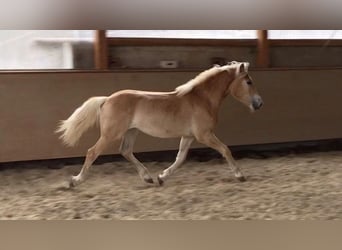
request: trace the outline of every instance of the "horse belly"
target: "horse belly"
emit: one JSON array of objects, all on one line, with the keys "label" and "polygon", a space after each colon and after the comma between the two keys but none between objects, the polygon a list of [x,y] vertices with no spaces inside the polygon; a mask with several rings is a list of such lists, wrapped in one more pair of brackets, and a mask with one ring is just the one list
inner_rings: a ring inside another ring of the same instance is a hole
[{"label": "horse belly", "polygon": [[156,137],[163,138],[171,138],[185,136],[191,136],[190,126],[186,120],[178,119],[175,117],[171,117],[159,116],[155,112],[154,114],[144,115],[135,115],[131,126],[140,130],[146,134]]}]

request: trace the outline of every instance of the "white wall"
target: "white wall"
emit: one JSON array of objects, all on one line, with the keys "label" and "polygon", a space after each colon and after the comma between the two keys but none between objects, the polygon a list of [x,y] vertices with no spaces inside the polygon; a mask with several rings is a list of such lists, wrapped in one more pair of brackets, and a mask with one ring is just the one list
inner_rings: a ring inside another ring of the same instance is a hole
[{"label": "white wall", "polygon": [[73,69],[73,44],[78,40],[87,39],[91,38],[91,31],[59,30],[0,30],[0,69],[69,69]]}]

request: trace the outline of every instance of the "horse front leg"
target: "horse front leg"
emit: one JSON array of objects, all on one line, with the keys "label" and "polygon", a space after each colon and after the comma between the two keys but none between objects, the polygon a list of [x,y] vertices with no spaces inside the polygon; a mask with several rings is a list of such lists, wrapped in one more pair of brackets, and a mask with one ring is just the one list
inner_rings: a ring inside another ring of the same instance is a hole
[{"label": "horse front leg", "polygon": [[226,160],[228,164],[231,168],[235,176],[238,180],[242,182],[246,181],[246,179],[237,165],[233,157],[232,156],[231,152],[228,147],[217,138],[214,133],[210,132],[206,132],[208,133],[201,133],[200,135],[196,136],[196,138],[199,142],[208,146],[218,151]]},{"label": "horse front leg", "polygon": [[162,173],[158,175],[158,179],[159,185],[163,185],[163,184],[168,177],[185,161],[186,157],[192,142],[193,142],[194,138],[192,137],[182,137],[180,143],[179,150],[175,161],[169,168],[165,169]]}]

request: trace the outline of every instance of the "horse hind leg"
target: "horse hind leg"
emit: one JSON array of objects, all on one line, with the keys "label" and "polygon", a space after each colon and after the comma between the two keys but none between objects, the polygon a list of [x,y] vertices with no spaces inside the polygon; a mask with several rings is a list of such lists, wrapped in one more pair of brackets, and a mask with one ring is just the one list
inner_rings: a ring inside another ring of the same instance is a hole
[{"label": "horse hind leg", "polygon": [[85,161],[82,168],[80,172],[77,176],[72,176],[70,183],[69,182],[70,187],[74,187],[78,185],[84,181],[86,177],[87,173],[89,169],[93,163],[97,158],[105,149],[108,145],[110,141],[106,137],[102,136],[101,136],[94,146],[89,149],[88,149]]},{"label": "horse hind leg", "polygon": [[148,183],[153,184],[153,179],[149,173],[146,167],[137,159],[136,158],[133,153],[133,148],[136,138],[138,131],[137,129],[131,129],[126,132],[126,133],[121,144],[120,149],[120,153],[129,161],[133,163],[140,177],[144,182]]}]

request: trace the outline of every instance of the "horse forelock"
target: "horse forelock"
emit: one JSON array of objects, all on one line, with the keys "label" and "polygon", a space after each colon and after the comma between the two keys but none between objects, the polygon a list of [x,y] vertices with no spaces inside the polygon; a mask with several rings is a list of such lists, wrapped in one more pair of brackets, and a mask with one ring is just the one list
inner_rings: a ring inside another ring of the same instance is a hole
[{"label": "horse forelock", "polygon": [[190,80],[184,84],[179,86],[175,89],[177,93],[178,96],[182,96],[190,92],[197,86],[203,85],[204,84],[208,82],[211,78],[224,71],[228,71],[229,73],[229,69],[235,68],[238,66],[235,64],[231,65],[219,66],[216,65],[213,67],[200,73],[194,78]]}]

